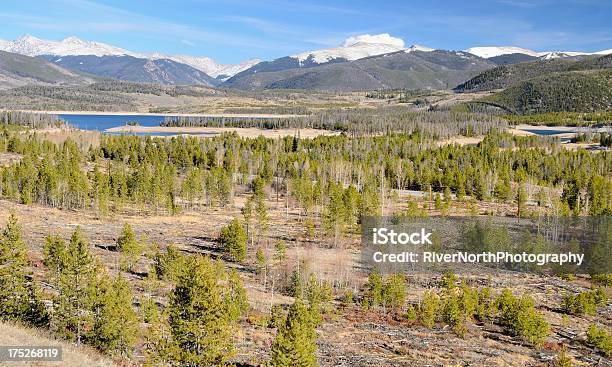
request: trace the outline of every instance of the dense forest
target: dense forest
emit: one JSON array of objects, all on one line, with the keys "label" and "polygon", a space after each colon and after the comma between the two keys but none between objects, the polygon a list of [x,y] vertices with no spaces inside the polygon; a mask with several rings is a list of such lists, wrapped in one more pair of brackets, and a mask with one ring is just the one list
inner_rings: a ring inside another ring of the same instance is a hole
[{"label": "dense forest", "polygon": [[25,140],[5,129],[0,140],[0,150],[23,155],[20,161],[2,169],[1,195],[26,203],[37,202],[65,208],[93,207],[102,212],[129,204],[149,205],[157,209],[179,211],[178,196],[189,205],[225,205],[231,201],[237,185],[252,185],[255,177],[279,191],[293,195],[304,207],[326,204],[337,186],[342,190],[354,190],[365,202],[363,210],[375,212],[374,198],[380,198],[379,188],[443,192],[448,190],[458,197],[471,196],[479,200],[513,200],[513,193],[521,184],[539,188],[547,197],[554,187],[563,191],[560,203],[577,212],[600,214],[610,211],[612,156],[606,151],[595,154],[580,150],[574,151],[563,149],[554,140],[535,137],[515,137],[500,133],[489,134],[478,146],[439,145],[418,133],[355,137],[341,136],[301,139],[297,136],[276,140],[263,138],[245,139],[233,134],[207,139],[193,137],[161,138],[146,138],[131,136],[104,136],[99,147],[82,153],[74,142],[69,140],[59,146],[31,136]]},{"label": "dense forest", "polygon": [[558,73],[537,77],[510,87],[482,100],[505,108],[514,113],[523,115],[527,114],[553,112],[586,112],[607,111],[612,109],[612,69],[608,69],[600,71]]},{"label": "dense forest", "polygon": [[269,129],[294,128],[309,128],[341,131],[353,136],[383,133],[417,133],[424,138],[429,139],[453,137],[459,135],[468,136],[483,135],[495,130],[499,131],[507,127],[507,122],[499,117],[486,114],[452,110],[416,112],[407,110],[401,107],[388,107],[376,109],[345,109],[335,108],[317,111],[305,116],[270,118],[200,117],[168,117],[161,125],[166,126],[197,126],[220,127],[255,127]]}]

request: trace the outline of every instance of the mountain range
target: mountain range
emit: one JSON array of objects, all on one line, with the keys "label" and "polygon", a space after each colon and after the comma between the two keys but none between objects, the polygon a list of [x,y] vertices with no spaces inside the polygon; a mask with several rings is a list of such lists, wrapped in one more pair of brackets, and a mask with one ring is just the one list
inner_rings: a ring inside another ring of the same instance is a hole
[{"label": "mountain range", "polygon": [[[48,71],[51,65],[78,76],[72,82],[98,77],[140,82],[173,85],[193,84],[214,87],[249,89],[303,89],[345,91],[393,88],[424,89],[445,89],[452,88],[500,65],[509,65],[539,60],[570,59],[612,53],[612,50],[589,53],[557,51],[539,52],[513,46],[491,47],[475,47],[462,51],[435,50],[429,47],[417,45],[406,47],[403,40],[387,34],[351,36],[337,47],[308,51],[267,61],[249,60],[236,64],[221,64],[207,57],[134,52],[102,43],[82,40],[76,37],[69,37],[60,41],[43,40],[29,35],[22,36],[13,41],[0,41],[0,50],[15,54],[30,56],[50,63],[38,65]],[[11,85],[18,85],[36,80],[31,78],[20,82],[14,66],[4,72],[6,80],[10,73]],[[59,83],[65,83],[67,78],[57,78]],[[3,71],[0,63],[0,76]]]},{"label": "mountain range", "polygon": [[93,56],[97,57],[118,56],[130,56],[137,59],[156,60],[169,60],[190,66],[214,78],[221,77],[229,77],[256,64],[260,61],[256,59],[248,60],[238,64],[220,64],[207,57],[200,57],[181,55],[167,55],[159,53],[139,53],[130,51],[117,47],[93,41],[85,41],[73,36],[64,39],[60,41],[44,40],[28,35],[24,35],[13,41],[0,40],[0,50],[31,56]]}]

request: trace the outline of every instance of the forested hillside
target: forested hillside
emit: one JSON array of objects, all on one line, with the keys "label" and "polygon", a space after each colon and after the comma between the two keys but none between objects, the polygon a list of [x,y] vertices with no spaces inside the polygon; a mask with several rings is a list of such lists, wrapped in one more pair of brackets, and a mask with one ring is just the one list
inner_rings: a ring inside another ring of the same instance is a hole
[{"label": "forested hillside", "polygon": [[167,59],[159,59],[153,60],[124,55],[120,56],[99,56],[87,55],[58,57],[49,55],[40,57],[54,64],[64,68],[105,78],[145,83],[154,83],[164,85],[200,85],[211,86],[216,85],[220,82],[203,72],[188,65]]},{"label": "forested hillside", "polygon": [[472,92],[493,90],[506,88],[536,77],[541,77],[551,73],[571,71],[590,70],[608,68],[612,67],[612,55],[605,55],[603,56],[575,57],[571,58],[562,58],[546,60],[540,60],[500,66],[487,70],[453,89],[458,92]]},{"label": "forested hillside", "polygon": [[0,90],[29,84],[46,84],[44,85],[57,84],[82,85],[94,82],[94,78],[82,74],[77,72],[70,71],[46,61],[36,58],[8,52],[0,51]]},{"label": "forested hillside", "polygon": [[407,53],[403,51],[385,55],[369,57],[349,62],[336,62],[315,66],[299,68],[284,67],[278,70],[271,65],[259,64],[232,77],[221,86],[242,89],[298,89],[340,91],[347,91],[398,88],[415,89],[448,89],[496,65],[488,61],[467,53],[437,50],[428,52],[416,51]]},{"label": "forested hillside", "polygon": [[554,73],[530,79],[512,86],[483,100],[518,114],[527,114],[551,112],[584,112],[607,111],[612,109],[612,69],[598,71]]}]

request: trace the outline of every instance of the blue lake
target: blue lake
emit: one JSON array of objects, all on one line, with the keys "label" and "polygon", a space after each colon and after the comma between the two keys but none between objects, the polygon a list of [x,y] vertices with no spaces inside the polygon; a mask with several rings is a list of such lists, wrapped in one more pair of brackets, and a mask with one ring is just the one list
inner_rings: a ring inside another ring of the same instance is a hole
[{"label": "blue lake", "polygon": [[[109,128],[126,125],[129,122],[136,122],[141,126],[159,126],[164,120],[166,116],[144,115],[99,115],[77,114],[60,114],[59,117],[73,126],[79,129],[86,130],[94,130],[103,131]],[[162,135],[158,133],[157,135]]]},{"label": "blue lake", "polygon": [[523,129],[521,130],[536,134],[537,135],[541,135],[545,136],[562,134],[567,133],[572,133],[572,131],[560,130],[539,129]]}]

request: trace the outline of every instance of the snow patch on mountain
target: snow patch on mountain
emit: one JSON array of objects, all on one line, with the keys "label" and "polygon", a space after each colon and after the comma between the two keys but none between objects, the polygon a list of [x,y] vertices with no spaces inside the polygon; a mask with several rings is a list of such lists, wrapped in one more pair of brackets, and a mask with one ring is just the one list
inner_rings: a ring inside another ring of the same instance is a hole
[{"label": "snow patch on mountain", "polygon": [[304,52],[289,56],[298,59],[301,64],[308,59],[320,64],[328,62],[334,59],[344,59],[350,61],[372,56],[401,51],[405,49],[405,45],[403,40],[384,33],[385,34],[371,35],[368,34],[350,37],[345,40],[340,47],[330,48]]},{"label": "snow patch on mountain", "polygon": [[464,50],[464,51],[477,56],[484,58],[490,58],[503,55],[516,53],[523,54],[535,57],[540,55],[536,52],[531,50],[513,46],[501,46],[499,47],[493,46],[489,47],[474,47]]},{"label": "snow patch on mountain", "polygon": [[156,53],[154,54],[147,54],[146,57],[153,59],[168,59],[191,66],[201,71],[214,78],[221,77],[222,80],[232,76],[253,66],[262,60],[255,59],[247,60],[238,64],[221,64],[208,57],[198,57],[186,55],[168,55]]},{"label": "snow patch on mountain", "polygon": [[464,50],[464,51],[483,58],[490,58],[503,55],[518,53],[540,58],[541,59],[552,59],[556,58],[577,56],[584,55],[603,55],[612,53],[612,49],[595,52],[591,53],[587,52],[567,51],[552,51],[538,52],[531,50],[513,46],[491,46],[489,47],[475,47]]},{"label": "snow patch on mountain", "polygon": [[387,33],[382,33],[384,34],[372,35],[366,34],[362,35],[354,36],[348,38],[343,42],[342,47],[349,47],[354,46],[360,44],[365,44],[386,45],[395,47],[399,49],[403,49],[405,45],[404,41],[401,38],[393,37]]}]

